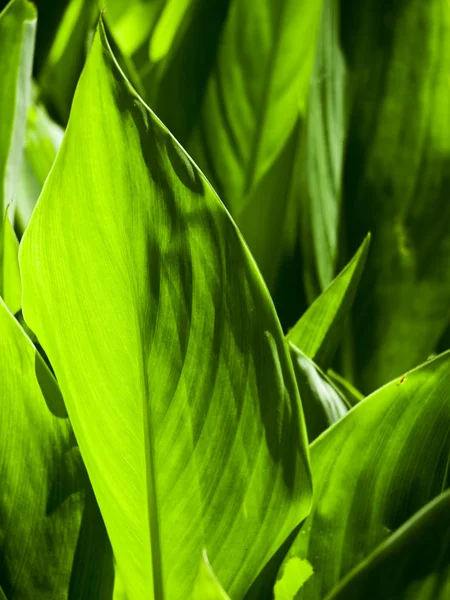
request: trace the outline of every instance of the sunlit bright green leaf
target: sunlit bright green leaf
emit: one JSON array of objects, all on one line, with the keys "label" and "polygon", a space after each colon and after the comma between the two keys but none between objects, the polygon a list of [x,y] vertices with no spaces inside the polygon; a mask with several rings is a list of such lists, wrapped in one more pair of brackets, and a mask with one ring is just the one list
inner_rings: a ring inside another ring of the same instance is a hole
[{"label": "sunlit bright green leaf", "polygon": [[236,218],[243,209],[249,195],[280,154],[293,130],[300,114],[304,113],[314,57],[317,33],[322,6],[322,0],[235,0],[231,2],[215,65],[209,81],[201,116],[191,147],[194,156]]},{"label": "sunlit bright green leaf", "polygon": [[56,373],[105,522],[129,599],[155,598],[186,599],[192,592],[201,553],[205,548],[218,579],[233,599],[241,599],[261,568],[309,511],[310,489],[306,436],[292,365],[270,297],[238,231],[212,189],[184,151],[130,87],[111,56],[102,28],[96,38],[75,96],[70,121],[60,151],[21,243],[24,316],[42,344]]},{"label": "sunlit bright green leaf", "polygon": [[306,560],[302,560],[294,556],[286,561],[286,562],[283,566],[280,576],[274,587],[274,600],[293,600],[298,591],[309,578],[314,573],[310,563]]},{"label": "sunlit bright green leaf", "polygon": [[310,444],[317,436],[348,413],[349,407],[344,399],[327,378],[311,360],[290,342],[290,351],[297,383],[302,403],[308,435]]},{"label": "sunlit bright green leaf", "polygon": [[355,255],[349,263],[333,281],[325,291],[317,298],[287,335],[287,339],[300,349],[307,356],[312,359],[323,368],[328,367],[339,342],[354,299],[367,256],[370,242],[370,235],[367,236]]},{"label": "sunlit bright green leaf", "polygon": [[326,600],[380,600],[447,600],[450,596],[450,492],[447,491],[428,504],[383,543],[354,571],[329,595]]},{"label": "sunlit bright green leaf", "polygon": [[25,136],[26,117],[31,93],[31,75],[36,27],[36,12],[34,6],[25,0],[12,0],[0,14],[0,178],[0,222],[2,222],[6,207],[14,200],[19,175]]},{"label": "sunlit bright green leaf", "polygon": [[354,311],[354,369],[357,387],[367,393],[426,359],[432,351],[449,320],[450,292],[450,91],[449,75],[450,55],[450,5],[448,0],[414,0],[386,3],[381,9],[379,0],[353,0],[341,3],[345,55],[348,66],[352,106],[346,153],[343,195],[345,207],[345,229],[349,253],[353,252],[367,230],[373,233],[373,245]]},{"label": "sunlit bright green leaf", "polygon": [[314,497],[313,507],[289,553],[289,557],[296,556],[311,563],[314,573],[295,596],[299,600],[320,600],[347,574],[363,560],[386,538],[423,506],[449,486],[448,464],[450,449],[450,353],[446,353],[380,389],[354,407],[345,417],[318,438],[311,446],[311,466],[313,475]]},{"label": "sunlit bright green leaf", "polygon": [[0,476],[1,482],[0,505],[0,582],[8,600],[68,598],[75,600],[111,599],[112,578],[112,556],[104,527],[67,416],[57,384],[28,338],[0,299]]}]

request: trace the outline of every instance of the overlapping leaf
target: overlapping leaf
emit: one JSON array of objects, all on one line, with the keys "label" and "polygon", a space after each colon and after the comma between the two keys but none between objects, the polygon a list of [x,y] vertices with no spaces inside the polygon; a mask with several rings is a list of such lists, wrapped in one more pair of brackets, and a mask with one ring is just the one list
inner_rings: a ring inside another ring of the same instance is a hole
[{"label": "overlapping leaf", "polygon": [[428,504],[383,543],[353,572],[334,590],[328,595],[326,600],[359,600],[363,598],[368,600],[446,600],[450,595],[450,492],[447,491]]},{"label": "overlapping leaf", "polygon": [[112,581],[112,557],[108,539],[72,432],[57,384],[26,335],[0,299],[0,478],[1,482],[0,505],[0,584],[8,600],[46,600],[50,598],[69,598],[74,600],[107,599],[111,597]]},{"label": "overlapping leaf", "polygon": [[303,353],[290,342],[289,346],[298,388],[302,402],[307,430],[310,443],[324,431],[347,414],[349,407],[346,401],[316,365]]},{"label": "overlapping leaf", "polygon": [[367,235],[356,254],[348,264],[321,295],[317,298],[287,335],[287,339],[300,349],[305,355],[314,360],[323,368],[327,368],[340,341],[358,286],[366,260],[370,242],[370,235]]},{"label": "overlapping leaf", "polygon": [[295,556],[310,563],[314,572],[295,597],[299,600],[321,600],[341,579],[369,555],[378,545],[417,511],[449,486],[450,422],[450,353],[446,353],[382,388],[361,402],[340,421],[316,440],[311,447],[311,463],[315,493],[313,507],[289,553],[289,557]]},{"label": "overlapping leaf", "polygon": [[262,567],[309,510],[310,488],[305,431],[292,367],[273,305],[244,243],[224,207],[184,151],[129,86],[112,57],[102,29],[96,37],[75,97],[69,125],[55,164],[23,238],[21,256],[25,318],[39,338],[54,367],[109,534],[129,600],[148,598],[187,598],[192,592],[201,551],[205,548],[218,579],[232,598],[241,599]]},{"label": "overlapping leaf", "polygon": [[448,77],[450,58],[450,6],[447,0],[414,0],[393,3],[376,0],[341,2],[344,46],[350,75],[352,107],[345,162],[344,191],[346,219],[345,227],[350,253],[368,230],[373,233],[373,246],[356,306],[354,323],[356,383],[365,394],[425,360],[434,348],[449,319],[450,293],[450,204],[447,199],[450,186],[450,90]]}]

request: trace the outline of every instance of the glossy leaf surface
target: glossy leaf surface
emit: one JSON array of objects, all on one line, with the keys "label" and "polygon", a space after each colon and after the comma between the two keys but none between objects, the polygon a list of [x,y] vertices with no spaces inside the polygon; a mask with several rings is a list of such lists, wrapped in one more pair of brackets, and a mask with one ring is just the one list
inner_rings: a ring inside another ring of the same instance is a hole
[{"label": "glossy leaf surface", "polygon": [[319,364],[322,368],[326,368],[336,349],[339,342],[354,299],[367,256],[371,237],[368,235],[353,258],[322,294],[317,298],[287,335],[287,339],[300,349],[307,356]]},{"label": "glossy leaf surface", "polygon": [[0,397],[0,477],[1,481],[0,508],[0,582],[8,600],[46,600],[50,598],[69,598],[73,600],[98,599],[105,600],[111,597],[112,581],[112,557],[108,539],[69,422],[57,384],[34,347],[0,299],[0,368],[1,376]]},{"label": "glossy leaf surface", "polygon": [[450,451],[450,353],[446,353],[380,389],[354,407],[347,415],[315,441],[311,446],[311,462],[315,495],[311,514],[306,520],[287,557],[296,556],[311,563],[314,572],[295,597],[299,600],[321,600],[347,573],[367,557],[379,544],[423,506],[449,486],[448,462]]},{"label": "glossy leaf surface", "polygon": [[446,600],[450,595],[450,492],[447,491],[428,504],[383,543],[353,572],[334,590],[327,596],[326,600],[377,600],[381,598],[385,600]]},{"label": "glossy leaf surface", "polygon": [[266,562],[308,512],[311,497],[306,436],[292,366],[270,297],[238,231],[212,189],[184,151],[129,86],[112,57],[102,29],[96,37],[75,96],[71,117],[60,151],[22,242],[21,261],[25,318],[42,343],[56,373],[105,522],[129,599],[154,598],[187,598],[192,592],[201,553],[204,547],[220,582],[232,598],[241,598]]}]

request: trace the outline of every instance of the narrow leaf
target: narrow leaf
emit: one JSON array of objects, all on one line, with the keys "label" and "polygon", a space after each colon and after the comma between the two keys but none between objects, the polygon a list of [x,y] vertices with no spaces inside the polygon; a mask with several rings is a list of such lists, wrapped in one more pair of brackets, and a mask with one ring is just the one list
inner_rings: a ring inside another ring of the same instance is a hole
[{"label": "narrow leaf", "polygon": [[352,305],[367,256],[370,242],[370,233],[364,241],[355,255],[350,262],[332,282],[326,290],[317,298],[287,335],[287,339],[300,349],[307,356],[323,368],[327,368],[341,338],[341,335]]},{"label": "narrow leaf", "polygon": [[271,299],[234,223],[196,166],[129,85],[111,55],[102,27],[96,37],[74,99],[70,121],[59,153],[21,244],[21,262],[25,318],[44,346],[58,379],[107,528],[129,600],[148,598],[188,598],[192,592],[202,549],[206,549],[215,573],[230,596],[241,599],[262,567],[308,512],[311,494],[305,431],[292,366]]},{"label": "narrow leaf", "polygon": [[303,353],[290,342],[289,346],[295,374],[304,413],[308,437],[310,443],[324,431],[347,414],[349,408],[340,393],[336,390],[323,372]]},{"label": "narrow leaf", "polygon": [[446,600],[450,594],[450,492],[447,491],[428,504],[384,542],[327,596],[327,600],[377,600],[381,598],[385,600]]},{"label": "narrow leaf", "polygon": [[314,70],[312,75],[307,114],[303,134],[303,140],[297,172],[300,178],[299,189],[301,216],[300,222],[301,230],[300,240],[302,244],[305,285],[310,302],[316,298],[331,282],[336,272],[337,265],[341,207],[341,188],[346,128],[345,100],[346,96],[346,74],[345,63],[340,43],[340,13],[338,0],[328,0],[324,5],[318,39]]},{"label": "narrow leaf", "polygon": [[19,177],[25,134],[26,117],[31,97],[31,75],[36,29],[36,12],[34,6],[25,0],[12,0],[0,14],[0,123],[0,206],[2,223],[6,207],[10,205],[15,197],[16,187]]},{"label": "narrow leaf", "polygon": [[289,553],[289,557],[296,556],[311,563],[314,573],[295,596],[299,600],[318,600],[323,598],[340,580],[363,560],[384,540],[402,525],[417,511],[449,486],[448,460],[450,451],[450,353],[446,353],[385,386],[363,400],[335,425],[319,437],[311,446],[311,460],[315,498],[312,510],[302,527]]}]

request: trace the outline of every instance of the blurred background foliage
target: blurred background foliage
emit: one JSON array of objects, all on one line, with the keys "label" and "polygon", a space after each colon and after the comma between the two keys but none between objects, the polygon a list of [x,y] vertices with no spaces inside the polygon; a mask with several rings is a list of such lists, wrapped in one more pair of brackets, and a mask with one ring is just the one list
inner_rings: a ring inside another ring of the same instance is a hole
[{"label": "blurred background foliage", "polygon": [[448,0],[263,0],[106,0],[103,7],[95,0],[35,1],[39,14],[33,72],[35,82],[28,114],[20,207],[15,226],[19,238],[60,144],[69,115],[72,98],[101,8],[104,12],[111,44],[124,71],[142,97],[199,164],[230,211],[252,251],[274,299],[283,327],[287,331],[351,258],[369,231],[373,235],[366,266],[334,368],[366,394],[450,345],[448,325],[450,314],[450,5]]}]

